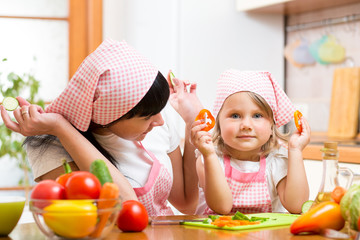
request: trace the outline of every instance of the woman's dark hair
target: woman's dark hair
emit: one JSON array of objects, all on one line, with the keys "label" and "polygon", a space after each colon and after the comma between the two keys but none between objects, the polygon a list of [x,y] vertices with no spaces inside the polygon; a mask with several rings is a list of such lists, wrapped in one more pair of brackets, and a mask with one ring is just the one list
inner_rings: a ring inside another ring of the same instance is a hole
[{"label": "woman's dark hair", "polygon": [[[118,119],[107,125],[107,126],[113,124],[122,119],[130,119],[134,117],[142,117],[155,115],[159,113],[165,106],[168,100],[170,94],[169,87],[167,81],[159,71],[155,80],[149,90],[137,105],[124,115]],[[28,145],[32,147],[40,148],[39,154],[42,154],[57,137],[52,135],[44,135],[40,136],[31,136],[27,137],[23,143],[23,145]],[[87,139],[116,167],[116,159],[107,151],[99,144],[92,133],[94,126],[100,127],[96,124],[92,124],[86,132],[78,131]]]}]

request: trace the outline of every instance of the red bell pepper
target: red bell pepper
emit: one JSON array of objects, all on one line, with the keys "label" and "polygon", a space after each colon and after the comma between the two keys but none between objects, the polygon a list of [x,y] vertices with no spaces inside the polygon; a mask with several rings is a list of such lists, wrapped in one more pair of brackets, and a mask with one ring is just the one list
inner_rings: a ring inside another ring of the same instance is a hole
[{"label": "red bell pepper", "polygon": [[304,232],[311,233],[319,233],[323,230],[328,228],[336,230],[340,230],[344,227],[345,221],[342,217],[339,204],[331,201],[325,201],[327,202],[322,202],[312,208],[307,212],[299,217],[294,221],[290,227],[290,232],[293,234],[306,233]]},{"label": "red bell pepper", "polygon": [[302,113],[300,111],[296,110],[294,113],[294,120],[296,127],[301,134],[302,130],[302,126],[300,122],[300,120],[302,117]]},{"label": "red bell pepper", "polygon": [[197,116],[195,120],[195,121],[200,120],[204,123],[206,123],[206,127],[205,127],[201,130],[205,131],[208,131],[212,129],[214,127],[215,123],[215,119],[209,110],[205,109],[202,109]]}]

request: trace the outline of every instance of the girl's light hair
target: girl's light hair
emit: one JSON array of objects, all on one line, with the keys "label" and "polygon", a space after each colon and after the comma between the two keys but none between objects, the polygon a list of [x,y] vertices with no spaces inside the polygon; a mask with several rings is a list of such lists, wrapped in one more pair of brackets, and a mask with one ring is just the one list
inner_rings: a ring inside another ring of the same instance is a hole
[{"label": "girl's light hair", "polygon": [[[271,129],[272,127],[272,133],[269,139],[261,148],[261,152],[259,152],[259,155],[266,156],[271,152],[276,149],[280,148],[281,144],[287,144],[288,140],[289,133],[281,133],[279,129],[277,129],[275,124],[272,110],[266,101],[259,95],[255,93],[251,92],[245,92],[250,96],[254,103],[265,112],[267,118],[272,119]],[[226,150],[224,141],[221,136],[221,131],[219,121],[219,117],[217,117],[215,122],[215,126],[212,135],[212,139],[215,145],[217,145],[217,150],[221,153],[230,154]],[[221,114],[222,108],[221,108],[218,114],[218,116]]]}]

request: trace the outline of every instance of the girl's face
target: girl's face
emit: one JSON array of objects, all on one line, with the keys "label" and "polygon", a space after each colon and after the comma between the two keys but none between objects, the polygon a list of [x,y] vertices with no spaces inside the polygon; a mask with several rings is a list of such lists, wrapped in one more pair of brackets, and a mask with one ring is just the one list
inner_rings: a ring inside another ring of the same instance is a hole
[{"label": "girl's face", "polygon": [[120,137],[128,140],[137,141],[142,141],[145,137],[154,127],[163,125],[164,121],[160,113],[149,117],[134,117],[130,119],[122,119],[110,125],[107,129],[114,134]]},{"label": "girl's face", "polygon": [[257,156],[262,147],[269,139],[272,133],[272,120],[267,116],[265,111],[258,106],[246,92],[240,92],[232,95],[226,99],[218,116],[221,132],[221,136],[225,144],[226,149],[234,158],[248,160],[255,156]]}]

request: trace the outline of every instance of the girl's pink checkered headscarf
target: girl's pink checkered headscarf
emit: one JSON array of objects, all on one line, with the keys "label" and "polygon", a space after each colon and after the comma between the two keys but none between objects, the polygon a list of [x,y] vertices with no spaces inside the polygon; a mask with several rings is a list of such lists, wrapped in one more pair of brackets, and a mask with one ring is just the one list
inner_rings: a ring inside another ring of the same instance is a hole
[{"label": "girl's pink checkered headscarf", "polygon": [[216,97],[213,110],[214,116],[217,116],[226,98],[237,92],[248,91],[258,94],[263,97],[272,109],[276,126],[279,127],[287,123],[292,119],[295,108],[285,93],[278,84],[276,80],[274,80],[269,72],[249,71],[228,70],[221,74],[217,84]]},{"label": "girl's pink checkered headscarf", "polygon": [[101,125],[105,125],[112,122],[125,114],[135,106],[145,95],[153,83],[158,73],[158,71],[150,62],[140,55],[124,41],[118,42],[111,40],[105,40],[99,47],[84,60],[74,75],[64,91],[46,108],[45,112],[53,112],[61,114],[77,128],[82,131],[86,131],[91,121]]}]

